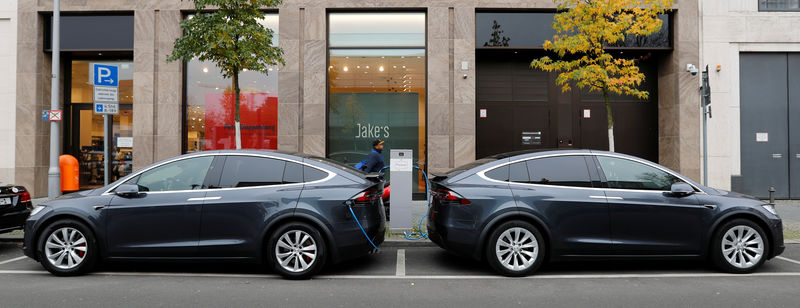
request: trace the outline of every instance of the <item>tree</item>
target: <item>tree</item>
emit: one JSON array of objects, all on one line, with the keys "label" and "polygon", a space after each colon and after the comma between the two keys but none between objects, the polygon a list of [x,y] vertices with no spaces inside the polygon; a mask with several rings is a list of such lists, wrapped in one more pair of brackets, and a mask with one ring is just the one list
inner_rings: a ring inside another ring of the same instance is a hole
[{"label": "tree", "polygon": [[664,13],[672,6],[673,0],[556,0],[560,13],[555,15],[553,27],[556,31],[552,41],[546,40],[542,48],[559,56],[554,60],[547,56],[531,61],[531,67],[550,72],[558,72],[556,83],[562,87],[562,91],[569,91],[572,83],[580,88],[603,93],[608,122],[609,151],[614,151],[614,122],[608,94],[629,95],[642,99],[648,99],[649,92],[636,89],[646,78],[636,65],[636,59],[616,58],[605,49],[609,46],[624,41],[627,36],[646,36],[660,30],[662,22],[657,16]]},{"label": "tree", "polygon": [[223,77],[232,79],[235,104],[235,137],[236,149],[241,149],[240,110],[240,98],[239,75],[241,71],[248,70],[268,74],[268,67],[284,63],[282,49],[272,46],[273,31],[258,22],[265,17],[262,8],[278,6],[282,0],[192,0],[195,7],[195,15],[182,21],[183,36],[175,40],[173,52],[166,61],[170,62],[180,60],[189,61],[195,58],[215,63],[220,70]]},{"label": "tree", "polygon": [[510,38],[503,36],[504,30],[501,30],[502,26],[496,21],[498,20],[493,20],[492,30],[491,37],[490,41],[485,42],[483,46],[488,47],[488,46],[495,47],[508,47],[509,45]]}]

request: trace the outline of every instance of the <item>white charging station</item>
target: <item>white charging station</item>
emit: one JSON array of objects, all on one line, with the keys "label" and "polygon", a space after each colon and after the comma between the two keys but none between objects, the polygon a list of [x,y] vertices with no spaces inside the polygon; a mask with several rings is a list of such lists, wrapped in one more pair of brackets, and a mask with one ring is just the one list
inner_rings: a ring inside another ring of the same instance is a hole
[{"label": "white charging station", "polygon": [[413,150],[396,150],[392,149],[390,153],[390,183],[391,187],[390,202],[390,228],[398,230],[411,230],[413,225],[412,216],[412,185],[413,163]]}]

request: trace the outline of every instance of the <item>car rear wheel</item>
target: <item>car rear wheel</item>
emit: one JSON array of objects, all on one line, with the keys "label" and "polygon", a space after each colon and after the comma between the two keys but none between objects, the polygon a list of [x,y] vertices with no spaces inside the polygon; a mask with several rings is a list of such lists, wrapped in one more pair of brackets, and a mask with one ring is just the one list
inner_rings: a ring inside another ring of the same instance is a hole
[{"label": "car rear wheel", "polygon": [[325,260],[326,246],[323,238],[317,229],[305,223],[297,222],[284,225],[280,227],[271,235],[266,253],[269,258],[269,262],[278,274],[289,279],[307,279],[314,275],[324,266]]},{"label": "car rear wheel", "polygon": [[44,268],[54,275],[61,276],[72,276],[84,274],[93,268],[97,256],[96,242],[93,234],[89,228],[82,223],[75,220],[60,220],[49,225],[41,234],[38,244],[39,259]]},{"label": "car rear wheel", "polygon": [[486,257],[490,265],[498,272],[506,276],[517,277],[529,275],[538,269],[543,262],[545,251],[545,245],[540,231],[535,227],[527,222],[519,221],[511,221],[502,224],[493,231],[486,246]]},{"label": "car rear wheel", "polygon": [[767,239],[763,230],[759,225],[749,220],[743,219],[736,219],[726,223],[716,232],[714,240],[712,244],[712,260],[717,267],[724,271],[735,273],[748,273],[754,271],[765,262],[769,246]]}]

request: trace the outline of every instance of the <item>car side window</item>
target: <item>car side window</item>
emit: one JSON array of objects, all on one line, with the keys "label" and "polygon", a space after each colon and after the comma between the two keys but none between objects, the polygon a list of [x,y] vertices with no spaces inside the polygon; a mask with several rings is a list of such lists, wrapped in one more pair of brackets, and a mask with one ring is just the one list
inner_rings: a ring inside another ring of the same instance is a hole
[{"label": "car side window", "polygon": [[530,183],[537,184],[561,186],[584,187],[592,187],[588,168],[584,157],[579,155],[571,155],[567,156],[560,156],[532,159],[527,161],[527,166],[530,179]]},{"label": "car side window", "polygon": [[671,185],[675,183],[682,183],[683,181],[671,174],[651,166],[634,161],[620,158],[604,156],[596,156],[599,162],[608,184],[608,188],[625,189],[648,190],[667,191],[671,190]]},{"label": "car side window", "polygon": [[269,158],[250,156],[228,156],[225,161],[219,187],[224,188],[251,187],[256,186],[265,186],[283,184],[283,179],[286,162],[282,160]]},{"label": "car side window", "polygon": [[288,184],[299,183],[303,183],[303,166],[297,163],[291,162],[287,162],[286,165],[283,176],[283,183]]},{"label": "car side window", "polygon": [[509,181],[509,167],[510,166],[506,165],[487,171],[485,174],[485,176],[491,179],[499,181]]},{"label": "car side window", "polygon": [[214,158],[213,156],[204,156],[180,160],[169,163],[144,172],[140,175],[126,182],[126,183],[137,184],[140,191],[148,191],[152,192],[159,191],[170,191],[191,190],[204,189],[203,184],[207,173]]},{"label": "car side window", "polygon": [[528,173],[528,169],[525,162],[519,162],[510,165],[509,174],[509,181],[513,182],[522,183],[530,183],[530,178]]},{"label": "car side window", "polygon": [[323,171],[313,167],[305,166],[304,169],[304,182],[311,182],[320,180],[325,179],[328,175],[327,173]]}]

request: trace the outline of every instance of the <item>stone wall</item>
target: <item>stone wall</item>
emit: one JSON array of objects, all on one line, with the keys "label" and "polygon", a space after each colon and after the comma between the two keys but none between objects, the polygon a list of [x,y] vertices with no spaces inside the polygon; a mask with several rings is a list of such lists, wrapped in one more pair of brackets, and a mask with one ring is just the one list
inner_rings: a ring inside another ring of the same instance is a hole
[{"label": "stone wall", "polygon": [[[285,51],[286,64],[279,72],[278,145],[280,150],[299,151],[319,155],[325,155],[327,71],[326,26],[328,10],[405,8],[425,10],[427,15],[428,162],[430,171],[439,172],[475,160],[475,9],[509,8],[528,9],[554,8],[551,0],[368,0],[285,0],[280,9],[280,45]],[[174,40],[180,33],[179,23],[183,13],[191,11],[191,3],[174,0],[152,1],[108,0],[66,0],[61,3],[63,12],[79,12],[126,11],[135,14],[134,71],[134,169],[181,153],[182,131],[181,122],[183,85],[182,64],[165,62]],[[49,129],[37,118],[45,105],[49,105],[50,56],[42,50],[44,14],[52,10],[52,0],[19,0],[17,95],[16,115],[19,123],[16,134],[16,181],[33,189],[35,196],[46,195]],[[699,112],[698,79],[680,72],[686,63],[698,63],[698,9],[696,1],[678,0],[675,27],[675,50],[661,64],[659,75],[659,137],[661,162],[695,179],[699,178]],[[461,62],[468,63],[468,69],[462,70]]]},{"label": "stone wall", "polygon": [[[731,189],[731,176],[741,175],[740,116],[739,53],[744,52],[800,52],[800,12],[758,12],[758,1],[735,0],[727,1],[702,0],[702,66],[709,65],[713,116],[708,123],[709,173],[709,186]],[[714,69],[720,64],[720,72]]]}]

